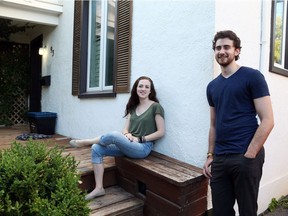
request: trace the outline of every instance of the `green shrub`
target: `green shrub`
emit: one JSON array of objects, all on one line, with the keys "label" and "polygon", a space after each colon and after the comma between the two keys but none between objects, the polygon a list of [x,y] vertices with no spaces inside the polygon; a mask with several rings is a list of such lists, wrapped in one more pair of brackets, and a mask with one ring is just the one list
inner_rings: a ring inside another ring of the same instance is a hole
[{"label": "green shrub", "polygon": [[283,196],[278,200],[277,200],[274,198],[272,198],[271,202],[268,207],[268,210],[271,212],[275,211],[276,208],[280,206],[287,209],[288,207],[288,197]]},{"label": "green shrub", "polygon": [[0,215],[11,216],[29,215],[38,216],[61,216],[65,215],[76,216],[80,216],[89,215],[88,201],[84,199],[85,194],[79,189],[78,184],[80,177],[77,173],[77,163],[73,157],[60,155],[64,151],[57,147],[48,148],[45,143],[30,140],[25,144],[14,142],[10,149],[3,150],[0,154]]}]

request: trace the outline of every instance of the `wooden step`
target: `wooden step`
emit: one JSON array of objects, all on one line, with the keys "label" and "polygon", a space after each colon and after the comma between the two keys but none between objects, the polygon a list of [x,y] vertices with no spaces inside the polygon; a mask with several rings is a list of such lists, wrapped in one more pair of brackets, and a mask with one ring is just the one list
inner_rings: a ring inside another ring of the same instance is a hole
[{"label": "wooden step", "polygon": [[105,189],[106,195],[104,196],[93,199],[89,204],[89,207],[92,211],[90,215],[91,216],[143,216],[143,210],[144,202],[131,194],[122,189],[121,187],[117,186],[113,186]]}]

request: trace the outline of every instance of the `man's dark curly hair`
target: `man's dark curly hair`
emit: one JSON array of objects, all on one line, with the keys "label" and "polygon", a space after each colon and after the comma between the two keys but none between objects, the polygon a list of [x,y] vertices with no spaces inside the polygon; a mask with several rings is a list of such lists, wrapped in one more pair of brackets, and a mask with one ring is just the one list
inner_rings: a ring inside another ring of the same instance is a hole
[{"label": "man's dark curly hair", "polygon": [[[218,39],[228,38],[233,41],[233,43],[234,47],[240,49],[240,51],[242,47],[241,46],[241,41],[240,39],[233,31],[229,30],[223,30],[225,31],[220,31],[216,33],[212,42],[212,47],[215,52],[215,49],[216,43]],[[235,60],[238,60],[240,58],[239,55],[237,56],[235,56]]]}]

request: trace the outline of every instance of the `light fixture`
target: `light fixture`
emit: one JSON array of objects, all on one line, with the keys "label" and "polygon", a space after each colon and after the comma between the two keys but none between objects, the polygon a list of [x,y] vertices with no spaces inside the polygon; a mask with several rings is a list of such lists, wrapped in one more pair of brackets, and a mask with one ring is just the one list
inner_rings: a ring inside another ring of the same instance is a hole
[{"label": "light fixture", "polygon": [[45,54],[46,50],[46,46],[42,47],[40,47],[38,53],[38,54],[42,56],[43,55]]},{"label": "light fixture", "polygon": [[53,57],[54,55],[54,50],[52,46],[50,48],[50,52],[52,55]]}]

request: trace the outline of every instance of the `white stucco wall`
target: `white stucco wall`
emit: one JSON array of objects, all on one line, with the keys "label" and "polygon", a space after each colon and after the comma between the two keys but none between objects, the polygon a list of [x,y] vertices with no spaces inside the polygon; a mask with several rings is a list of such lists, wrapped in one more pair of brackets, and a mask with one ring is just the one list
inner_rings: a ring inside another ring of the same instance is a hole
[{"label": "white stucco wall", "polygon": [[150,0],[146,1],[142,0],[135,0],[133,9],[132,70],[132,81],[141,75],[149,75],[155,82],[160,102],[165,107],[166,130],[166,134],[164,138],[157,142],[156,150],[163,153],[201,167],[207,151],[208,112],[208,108],[205,95],[205,89],[207,84],[212,78],[212,66],[211,37],[214,33],[214,4],[209,1],[204,1],[200,3],[196,1],[179,0],[175,1]]}]

